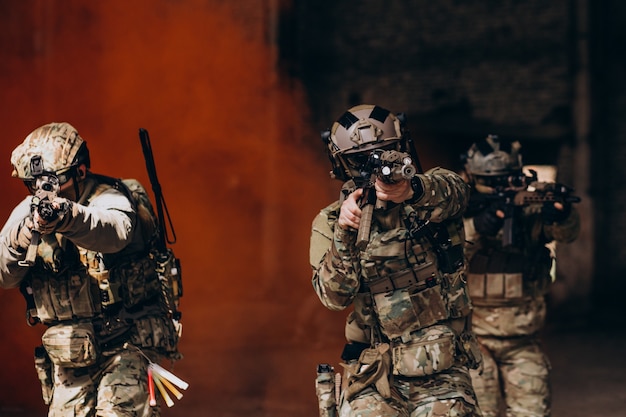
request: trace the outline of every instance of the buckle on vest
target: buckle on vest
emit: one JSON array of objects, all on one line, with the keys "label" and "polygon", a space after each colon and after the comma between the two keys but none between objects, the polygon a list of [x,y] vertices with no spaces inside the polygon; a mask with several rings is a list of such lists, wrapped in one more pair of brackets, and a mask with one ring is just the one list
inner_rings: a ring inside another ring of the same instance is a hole
[{"label": "buckle on vest", "polygon": [[437,281],[436,277],[432,276],[425,280],[426,287],[429,288],[434,287],[436,284],[437,286]]}]

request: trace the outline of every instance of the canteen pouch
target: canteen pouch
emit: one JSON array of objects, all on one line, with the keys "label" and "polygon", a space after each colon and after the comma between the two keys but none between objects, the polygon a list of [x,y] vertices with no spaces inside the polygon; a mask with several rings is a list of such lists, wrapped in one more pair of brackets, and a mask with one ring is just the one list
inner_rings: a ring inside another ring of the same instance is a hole
[{"label": "canteen pouch", "polygon": [[456,347],[455,342],[456,335],[449,327],[441,325],[433,325],[433,326],[411,333],[411,339],[407,342],[399,342],[392,347],[392,367],[394,375],[400,375],[410,377],[418,377],[435,374],[451,367],[454,363]]},{"label": "canteen pouch", "polygon": [[57,365],[62,367],[75,368],[85,367],[95,364],[98,356],[98,351],[96,346],[93,326],[89,322],[69,325],[58,325],[48,328],[42,337],[42,343],[52,362]]}]

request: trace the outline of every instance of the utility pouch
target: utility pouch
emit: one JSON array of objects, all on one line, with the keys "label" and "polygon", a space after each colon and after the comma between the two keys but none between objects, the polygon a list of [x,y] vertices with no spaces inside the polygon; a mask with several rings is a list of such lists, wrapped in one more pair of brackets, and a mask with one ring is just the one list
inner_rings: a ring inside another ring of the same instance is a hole
[{"label": "utility pouch", "polygon": [[132,261],[116,267],[111,270],[111,282],[119,283],[120,287],[119,292],[125,308],[132,308],[138,306],[154,297],[160,293],[160,285],[158,279],[154,260],[149,257],[144,258]]},{"label": "utility pouch", "polygon": [[400,342],[392,346],[392,354],[393,374],[411,377],[416,377],[430,375],[440,372],[449,368],[454,364],[455,354],[455,333],[449,327],[442,325],[433,325],[433,326],[411,333],[412,339],[406,343]]},{"label": "utility pouch", "polygon": [[51,401],[53,392],[52,371],[52,363],[44,347],[42,346],[36,346],[34,353],[34,363],[38,378],[40,380],[42,392],[42,397],[45,405],[49,405]]},{"label": "utility pouch", "polygon": [[344,393],[346,400],[351,401],[363,390],[373,385],[383,398],[390,398],[391,394],[390,377],[389,373],[391,364],[391,357],[388,344],[383,343],[371,348],[364,349],[361,353],[358,361],[348,364],[341,364],[349,374],[348,383]]},{"label": "utility pouch", "polygon": [[93,327],[90,323],[79,323],[68,325],[58,325],[48,328],[42,337],[43,345],[51,360],[55,364],[62,367],[77,368],[89,366],[95,364],[98,356],[98,351],[95,339],[95,335]]},{"label": "utility pouch", "polygon": [[449,318],[449,313],[446,305],[446,301],[443,297],[441,285],[433,278],[432,283],[427,284],[432,286],[422,289],[413,290],[409,288],[386,293],[377,294],[373,296],[377,314],[383,332],[388,338],[393,339],[413,331],[432,325],[437,322]]},{"label": "utility pouch", "polygon": [[166,355],[171,358],[178,358],[179,354],[177,348],[179,338],[179,334],[172,320],[166,317],[145,317],[134,321],[134,329],[131,335],[130,339],[133,345],[143,348],[151,348],[157,350],[161,353]]}]

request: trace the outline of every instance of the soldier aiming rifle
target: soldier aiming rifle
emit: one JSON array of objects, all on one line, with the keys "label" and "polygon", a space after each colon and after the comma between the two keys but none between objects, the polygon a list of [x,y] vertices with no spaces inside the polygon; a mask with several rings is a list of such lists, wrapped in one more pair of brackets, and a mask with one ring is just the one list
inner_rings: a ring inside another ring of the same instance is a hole
[{"label": "soldier aiming rifle", "polygon": [[341,379],[334,377],[332,367],[320,365],[316,381],[320,416],[386,416],[424,415],[436,408],[441,415],[479,416],[468,370],[479,365],[480,359],[478,347],[469,330],[470,304],[463,267],[463,230],[462,215],[469,197],[469,187],[458,174],[439,167],[423,172],[404,123],[404,118],[378,106],[361,105],[349,109],[322,135],[333,169],[330,176],[344,182],[340,198],[321,210],[312,225],[310,256],[313,286],[322,304],[333,311],[354,307],[345,323],[346,345],[341,356],[344,373]]}]

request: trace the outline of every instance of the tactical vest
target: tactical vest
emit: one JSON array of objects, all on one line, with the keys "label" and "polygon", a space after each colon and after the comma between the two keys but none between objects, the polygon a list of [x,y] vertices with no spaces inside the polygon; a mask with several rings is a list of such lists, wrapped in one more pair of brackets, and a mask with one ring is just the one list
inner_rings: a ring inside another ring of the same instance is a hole
[{"label": "tactical vest", "polygon": [[[147,239],[147,249],[142,253],[127,254],[124,250],[117,254],[106,255],[79,247],[59,234],[41,235],[37,258],[21,288],[27,302],[27,317],[31,326],[39,322],[49,326],[75,326],[81,323],[91,323],[99,348],[113,347],[122,339],[131,340],[139,346],[158,348],[168,353],[175,353],[179,334],[172,320],[172,313],[177,311],[178,298],[182,295],[181,281],[172,278],[180,277],[178,261],[169,250],[166,254],[157,253]],[[154,233],[154,217],[146,216],[145,210],[151,211],[152,207],[139,199],[138,193],[146,192],[136,180],[124,180],[127,184],[119,183],[99,185],[85,204],[109,187],[114,186],[127,195],[133,204],[138,216],[137,233]]]},{"label": "tactical vest", "polygon": [[373,327],[377,321],[383,334],[390,340],[406,337],[411,333],[439,322],[468,315],[471,308],[462,274],[463,264],[462,246],[463,242],[463,226],[461,220],[452,220],[439,224],[425,224],[411,236],[402,219],[411,218],[414,210],[411,206],[400,205],[381,213],[376,212],[369,243],[361,254],[361,268],[362,280],[361,293],[355,298],[355,313],[361,321]]}]

